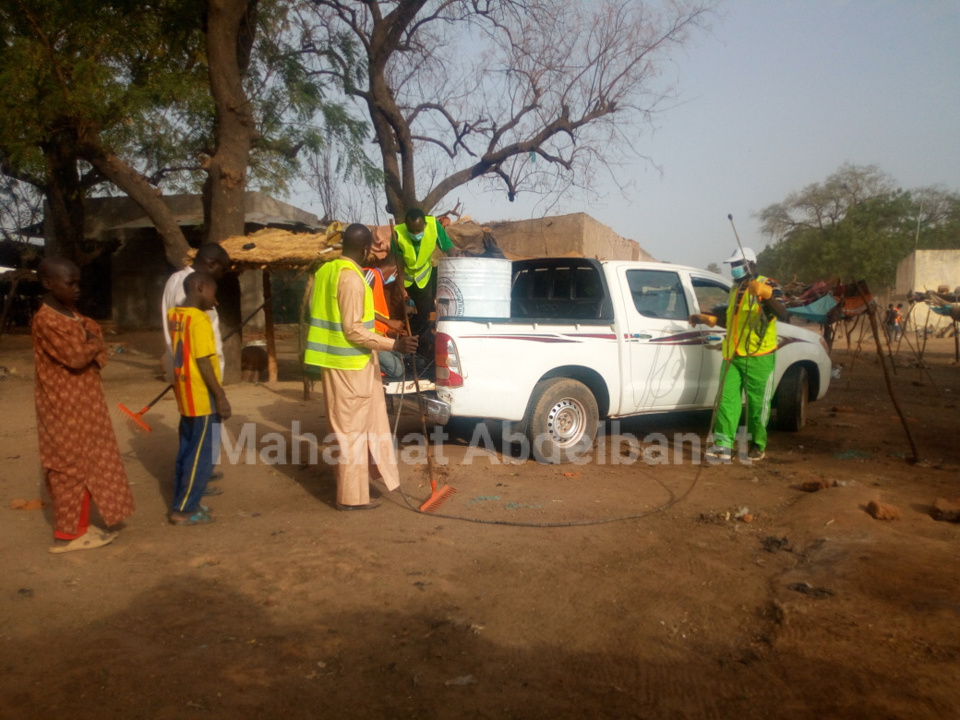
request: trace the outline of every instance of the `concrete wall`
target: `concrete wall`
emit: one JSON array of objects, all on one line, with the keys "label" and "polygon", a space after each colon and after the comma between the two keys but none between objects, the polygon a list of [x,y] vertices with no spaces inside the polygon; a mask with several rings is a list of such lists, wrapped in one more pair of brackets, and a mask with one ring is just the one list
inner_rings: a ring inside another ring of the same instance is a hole
[{"label": "concrete wall", "polygon": [[155,229],[139,232],[123,241],[121,247],[113,254],[112,271],[112,288],[113,320],[120,328],[139,329],[158,329],[162,328],[161,301],[164,286],[172,270],[166,259],[162,242],[158,238]]},{"label": "concrete wall", "polygon": [[[896,278],[895,295],[898,303],[911,291],[921,292],[937,290],[941,285],[947,285],[951,293],[960,286],[960,250],[916,250],[898,263]],[[952,321],[947,318],[931,313],[928,321],[925,307],[917,306],[911,314],[911,321],[926,322],[938,328]]]},{"label": "concrete wall", "polygon": [[611,229],[583,212],[566,215],[520,221],[486,223],[498,245],[507,257],[514,259],[538,257],[585,257],[603,260],[654,260],[635,241],[622,238]]}]

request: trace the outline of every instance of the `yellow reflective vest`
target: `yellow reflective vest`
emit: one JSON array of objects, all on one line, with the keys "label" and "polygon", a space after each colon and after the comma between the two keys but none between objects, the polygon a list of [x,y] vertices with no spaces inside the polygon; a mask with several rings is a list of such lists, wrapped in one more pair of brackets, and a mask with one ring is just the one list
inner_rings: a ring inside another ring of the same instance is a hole
[{"label": "yellow reflective vest", "polygon": [[[731,288],[726,315],[726,335],[723,342],[723,355],[726,360],[738,356],[761,356],[774,352],[777,348],[777,331],[776,318],[767,318],[763,310],[762,302],[745,288],[742,297],[737,302],[737,295],[740,286],[736,284]],[[757,282],[764,283],[768,279],[764,276],[756,276]]]},{"label": "yellow reflective vest", "polygon": [[371,359],[372,349],[352,344],[344,334],[340,309],[337,300],[337,290],[341,271],[347,269],[358,274],[365,288],[363,320],[363,326],[373,331],[375,320],[373,294],[358,266],[350,260],[342,258],[324,263],[315,274],[311,305],[311,315],[304,360],[305,364],[324,368],[362,370]]},{"label": "yellow reflective vest", "polygon": [[425,216],[424,235],[420,242],[419,251],[415,250],[413,241],[405,223],[398,225],[394,228],[396,233],[398,246],[400,247],[403,257],[405,269],[404,283],[407,288],[415,283],[418,288],[425,287],[430,278],[433,268],[432,263],[432,256],[436,248],[438,239],[437,220],[432,216]]}]

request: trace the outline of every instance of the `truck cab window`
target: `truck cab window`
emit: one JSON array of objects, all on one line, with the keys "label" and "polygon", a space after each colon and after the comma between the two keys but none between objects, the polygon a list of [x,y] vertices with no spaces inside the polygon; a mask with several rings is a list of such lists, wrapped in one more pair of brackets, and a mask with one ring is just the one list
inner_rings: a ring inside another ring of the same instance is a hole
[{"label": "truck cab window", "polygon": [[679,275],[675,272],[655,270],[638,269],[627,271],[627,281],[637,312],[646,317],[670,320],[686,320],[689,315],[687,303]]},{"label": "truck cab window", "polygon": [[711,312],[715,307],[727,305],[729,292],[729,287],[712,279],[690,276],[699,308],[697,312]]}]

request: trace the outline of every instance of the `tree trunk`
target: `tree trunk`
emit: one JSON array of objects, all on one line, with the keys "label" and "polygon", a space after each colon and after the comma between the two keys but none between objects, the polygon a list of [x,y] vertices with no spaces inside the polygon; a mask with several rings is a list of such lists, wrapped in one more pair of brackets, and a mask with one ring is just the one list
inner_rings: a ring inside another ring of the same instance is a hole
[{"label": "tree trunk", "polygon": [[257,136],[251,105],[246,96],[242,83],[255,30],[256,0],[209,0],[206,40],[211,92],[216,107],[215,136],[216,150],[206,169],[209,177],[209,209],[207,242],[219,242],[228,237],[244,234],[246,176],[252,145]]},{"label": "tree trunk", "polygon": [[[246,97],[242,82],[248,66],[256,27],[257,0],[208,0],[206,42],[211,92],[215,107],[215,151],[206,168],[208,178],[204,188],[207,233],[204,242],[220,242],[229,237],[244,234],[246,177],[251,149],[257,135],[251,104]],[[236,276],[228,275],[223,279],[218,290],[221,331],[225,334],[241,328],[224,344],[225,364],[224,383],[238,382],[240,378],[240,354],[242,343],[240,288]]]},{"label": "tree trunk", "polygon": [[81,266],[81,250],[84,238],[84,190],[81,185],[80,175],[77,166],[78,157],[74,143],[62,137],[56,137],[42,144],[42,149],[46,163],[46,187],[44,188],[47,201],[48,215],[53,225],[55,253]]}]

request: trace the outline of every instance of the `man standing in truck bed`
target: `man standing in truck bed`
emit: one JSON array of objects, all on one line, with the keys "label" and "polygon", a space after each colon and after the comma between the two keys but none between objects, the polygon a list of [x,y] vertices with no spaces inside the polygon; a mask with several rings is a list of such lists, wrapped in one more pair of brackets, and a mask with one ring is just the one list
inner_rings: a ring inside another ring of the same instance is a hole
[{"label": "man standing in truck bed", "polygon": [[701,313],[690,316],[691,324],[719,325],[727,330],[722,347],[725,363],[714,429],[715,446],[707,450],[707,456],[727,462],[731,459],[742,407],[742,396],[745,391],[747,408],[748,458],[755,462],[764,458],[773,387],[775,356],[777,348],[777,320],[789,321],[781,290],[776,281],[756,273],[756,254],[749,248],[743,248],[723,262],[731,265],[731,274],[734,281],[726,308],[717,308],[715,313]]},{"label": "man standing in truck bed", "polygon": [[421,209],[412,208],[406,212],[404,223],[396,226],[391,251],[402,256],[405,289],[417,307],[416,316],[411,319],[411,331],[414,336],[421,336],[428,326],[430,314],[434,311],[437,286],[436,272],[432,263],[432,256],[437,245],[444,254],[452,249],[453,245],[441,224],[432,216],[426,216]]}]

